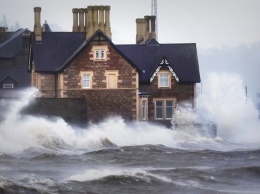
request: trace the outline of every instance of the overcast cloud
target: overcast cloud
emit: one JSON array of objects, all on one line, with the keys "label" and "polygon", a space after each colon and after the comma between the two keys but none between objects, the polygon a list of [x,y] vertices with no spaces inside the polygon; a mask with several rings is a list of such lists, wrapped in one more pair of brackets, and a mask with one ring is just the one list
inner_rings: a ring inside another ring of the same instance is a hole
[{"label": "overcast cloud", "polygon": [[[260,79],[256,72],[260,72],[260,24],[259,20],[260,16],[260,0],[158,0],[158,39],[160,43],[186,43],[188,42],[197,43],[202,80],[209,71],[224,72],[235,72],[241,74],[249,90],[249,94],[254,97],[256,92],[260,92]],[[135,43],[136,28],[135,19],[151,13],[151,0],[55,0],[0,0],[0,22],[4,14],[9,26],[14,26],[17,21],[22,28],[28,28],[33,31],[34,15],[33,8],[37,6],[42,7],[41,21],[42,25],[46,19],[54,30],[63,31],[72,31],[72,8],[77,8],[86,7],[89,5],[111,5],[111,17],[112,39],[115,44]]]}]

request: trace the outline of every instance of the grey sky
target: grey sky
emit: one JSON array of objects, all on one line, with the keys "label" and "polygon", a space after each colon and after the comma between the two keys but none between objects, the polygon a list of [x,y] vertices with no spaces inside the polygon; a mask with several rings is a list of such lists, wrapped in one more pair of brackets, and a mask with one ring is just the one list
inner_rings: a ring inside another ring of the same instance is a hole
[{"label": "grey sky", "polygon": [[[260,16],[260,0],[158,0],[158,10],[159,42],[164,43],[176,43],[195,42],[200,47],[206,48],[224,45],[237,45],[241,43],[251,43],[256,41],[260,41],[260,24],[259,20]],[[84,0],[0,0],[1,4],[0,9],[0,20],[4,14],[10,27],[18,20],[21,27],[33,29],[33,7],[39,6],[42,7],[42,24],[46,19],[49,24],[56,24],[63,31],[71,31],[72,27],[72,8],[85,7],[89,5],[111,5],[111,24],[113,35],[113,41],[116,43],[134,43],[136,30],[135,25],[135,19],[151,13],[151,0]]]},{"label": "grey sky", "polygon": [[[210,71],[219,72],[234,72],[240,74],[248,87],[249,93],[251,97],[255,97],[255,93],[260,93],[260,78],[258,75],[260,71],[260,31],[260,0],[158,0],[158,39],[160,43],[197,43],[202,81]],[[135,43],[136,31],[135,19],[151,14],[151,0],[0,0],[0,23],[3,15],[5,15],[9,26],[13,26],[17,20],[21,27],[33,30],[34,20],[34,15],[33,8],[38,6],[42,8],[41,19],[42,25],[46,19],[50,25],[61,31],[72,31],[72,8],[83,8],[89,5],[111,5],[111,19],[112,39],[115,44]]]}]

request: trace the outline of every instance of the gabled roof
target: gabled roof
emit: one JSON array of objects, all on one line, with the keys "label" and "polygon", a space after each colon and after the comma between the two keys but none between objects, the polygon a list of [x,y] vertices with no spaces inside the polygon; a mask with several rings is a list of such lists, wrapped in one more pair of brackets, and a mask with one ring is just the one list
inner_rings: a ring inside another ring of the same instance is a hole
[{"label": "gabled roof", "polygon": [[145,83],[149,83],[150,79],[154,72],[160,64],[160,63],[165,57],[168,61],[169,65],[173,70],[176,74],[179,79],[180,83],[190,82],[192,83],[196,83],[200,82],[200,77],[196,45],[195,43],[185,44],[157,44],[153,39],[149,44],[133,45],[117,45],[118,48],[129,58],[140,68],[142,69],[142,73],[140,75],[140,82]]},{"label": "gabled roof", "polygon": [[42,35],[42,41],[38,43],[39,42],[35,42],[34,35],[33,33],[32,38],[32,52],[33,58],[35,65],[35,71],[42,72],[55,72],[57,69],[59,67],[64,63],[66,59],[70,57],[74,52],[84,41],[87,35],[83,32],[43,32]]},{"label": "gabled roof", "polygon": [[110,46],[114,49],[127,61],[135,68],[138,70],[140,70],[138,66],[134,63],[112,43],[111,39],[104,34],[101,30],[97,30],[90,38],[86,40],[86,34],[81,32],[55,33],[57,32],[46,33],[42,32],[42,43],[33,43],[33,53],[35,65],[35,71],[46,72],[58,72],[63,71],[78,54],[85,48],[96,38],[100,41],[104,41],[108,42]]},{"label": "gabled roof", "polygon": [[11,33],[7,38],[6,40],[1,43],[0,44],[0,58],[12,58],[21,51],[22,47],[22,36],[26,29],[20,29],[15,32]]},{"label": "gabled roof", "polygon": [[12,66],[14,67],[0,67],[0,83],[4,82],[7,78],[14,80],[17,84],[17,87],[29,87],[31,83],[31,76],[27,71],[27,67],[18,67]]}]

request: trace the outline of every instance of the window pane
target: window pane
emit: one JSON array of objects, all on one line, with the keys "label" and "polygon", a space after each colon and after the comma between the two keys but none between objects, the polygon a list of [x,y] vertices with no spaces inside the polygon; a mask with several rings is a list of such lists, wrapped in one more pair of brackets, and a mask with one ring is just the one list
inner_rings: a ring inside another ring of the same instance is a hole
[{"label": "window pane", "polygon": [[163,101],[156,101],[156,119],[163,119]]},{"label": "window pane", "polygon": [[167,74],[160,74],[159,78],[160,80],[160,87],[169,87],[169,75]]},{"label": "window pane", "polygon": [[147,118],[146,114],[147,106],[147,102],[148,101],[144,100],[142,102],[142,120],[146,120]]},{"label": "window pane", "polygon": [[171,119],[173,115],[173,101],[166,101],[166,117],[167,119]]},{"label": "window pane", "polygon": [[83,77],[83,88],[90,88],[90,74],[84,74]]},{"label": "window pane", "polygon": [[101,57],[99,58],[104,59],[105,59],[105,55],[104,50],[101,50],[100,53],[101,53]]},{"label": "window pane", "polygon": [[100,58],[99,54],[99,50],[95,50],[95,58],[98,59]]}]

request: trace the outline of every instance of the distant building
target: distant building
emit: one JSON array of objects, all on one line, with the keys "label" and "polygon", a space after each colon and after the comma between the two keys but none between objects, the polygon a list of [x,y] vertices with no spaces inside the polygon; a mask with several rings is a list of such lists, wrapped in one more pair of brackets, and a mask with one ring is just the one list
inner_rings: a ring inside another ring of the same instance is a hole
[{"label": "distant building", "polygon": [[8,32],[8,29],[5,27],[0,27],[0,97],[15,97],[14,92],[21,89],[31,86],[31,76],[28,72],[27,68],[28,68],[29,47],[30,45],[30,32],[26,29],[20,29],[14,32]]},{"label": "distant building", "polygon": [[106,117],[113,115],[120,115],[127,120],[152,121],[170,121],[177,106],[184,101],[188,101],[193,107],[196,94],[196,83],[200,83],[200,77],[196,46],[194,43],[188,44],[160,44],[155,40],[156,36],[155,29],[155,16],[147,16],[136,20],[137,29],[136,44],[128,45],[115,45],[112,41],[112,37],[110,25],[110,6],[88,6],[88,8],[73,9],[73,32],[43,32],[40,20],[41,7],[34,8],[35,14],[35,27],[31,37],[29,70],[32,75],[32,86],[38,88],[40,98],[87,98],[87,103],[86,107],[89,121],[97,122]]}]

